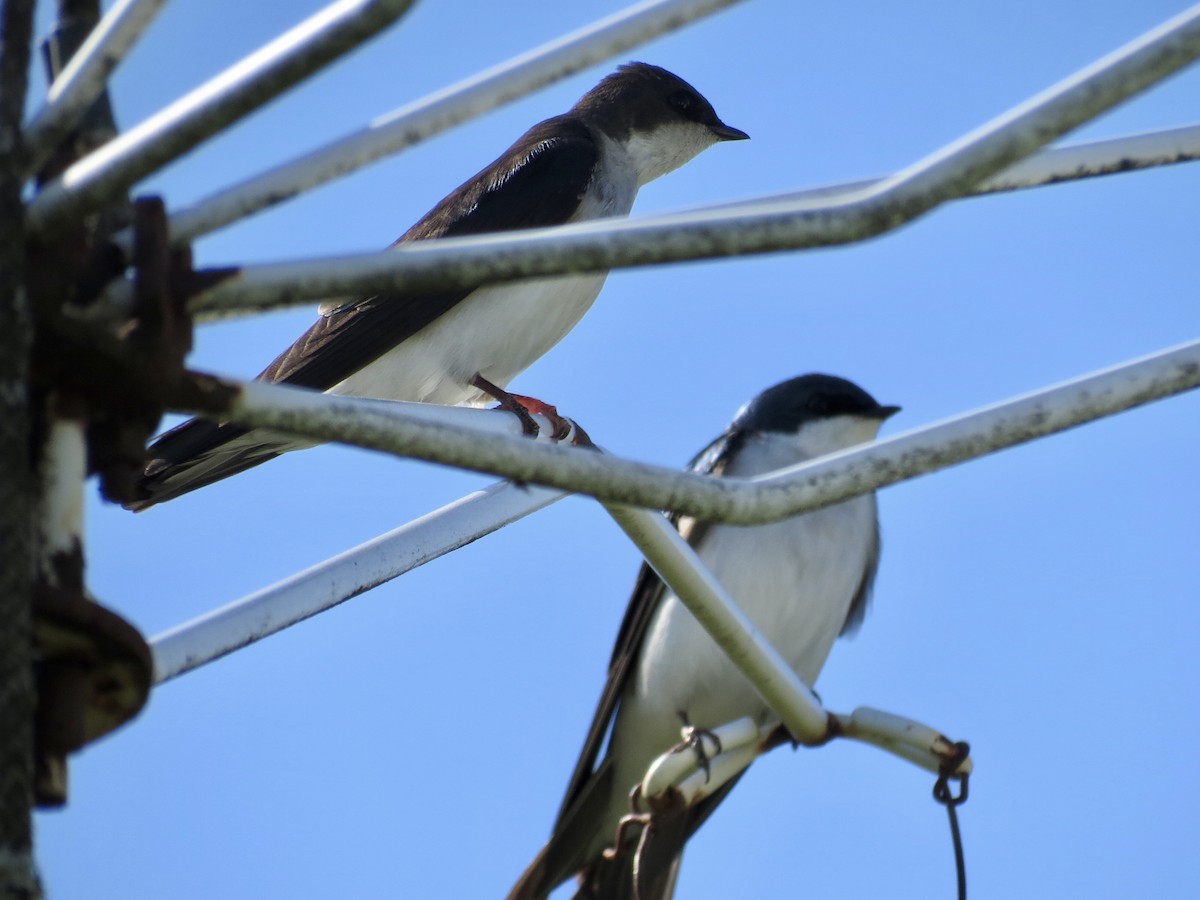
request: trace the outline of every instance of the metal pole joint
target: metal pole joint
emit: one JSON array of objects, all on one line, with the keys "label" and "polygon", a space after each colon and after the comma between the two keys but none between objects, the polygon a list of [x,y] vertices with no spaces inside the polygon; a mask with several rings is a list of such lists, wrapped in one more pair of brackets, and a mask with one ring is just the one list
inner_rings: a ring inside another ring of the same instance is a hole
[{"label": "metal pole joint", "polygon": [[[189,248],[170,246],[163,202],[153,197],[130,204],[122,200],[51,237],[30,237],[25,244],[25,277],[33,323],[29,394],[37,490],[33,519],[36,540],[32,630],[37,701],[34,722],[34,797],[39,806],[60,806],[67,801],[67,755],[133,718],[145,706],[152,681],[152,658],[147,642],[132,625],[95,602],[86,586],[82,512],[85,478],[98,473],[104,494],[114,500],[131,495],[144,462],[144,445],[156,428],[175,385],[183,379],[183,361],[192,344],[192,325],[183,300],[192,271]],[[53,147],[36,180],[43,186],[78,157],[112,138],[117,126],[103,94],[82,122]],[[55,78],[100,15],[96,0],[62,1],[58,28],[45,47],[50,79]],[[124,274],[125,263],[110,234],[133,220],[135,286],[131,306],[115,316],[95,303],[107,281]]]}]

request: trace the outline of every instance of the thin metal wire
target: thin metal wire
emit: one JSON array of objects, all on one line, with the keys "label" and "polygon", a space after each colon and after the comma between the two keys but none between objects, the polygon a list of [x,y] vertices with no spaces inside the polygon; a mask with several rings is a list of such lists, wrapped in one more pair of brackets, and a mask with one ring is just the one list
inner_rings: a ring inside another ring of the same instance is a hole
[{"label": "thin metal wire", "polygon": [[225,306],[267,308],[312,299],[376,292],[464,287],[524,277],[836,245],[876,236],[914,219],[943,202],[969,193],[977,183],[1200,57],[1200,7],[1194,8],[902,171],[852,195],[825,202],[770,203],[740,208],[737,212],[697,212],[615,223],[581,224],[491,236],[408,243],[383,253],[241,268],[192,303],[195,312],[209,312]]},{"label": "thin metal wire", "polygon": [[167,0],[118,0],[95,27],[48,90],[44,104],[26,126],[24,136],[28,157],[27,171],[34,172],[41,168],[55,145],[62,139],[105,88],[108,78],[165,4]]},{"label": "thin metal wire", "polygon": [[[957,815],[957,807],[965,803],[969,795],[969,774],[959,775],[960,791],[956,797],[949,784],[951,774],[943,770],[933,788],[933,798],[946,808],[950,826],[955,865],[958,900],[966,900],[967,894],[965,859],[962,838]],[[966,743],[961,743],[964,758],[970,753]]]},{"label": "thin metal wire", "polygon": [[122,194],[137,182],[387,27],[409,8],[414,0],[338,0],[183,97],[68,168],[61,177],[45,185],[27,208],[27,223],[32,232],[47,233]]}]

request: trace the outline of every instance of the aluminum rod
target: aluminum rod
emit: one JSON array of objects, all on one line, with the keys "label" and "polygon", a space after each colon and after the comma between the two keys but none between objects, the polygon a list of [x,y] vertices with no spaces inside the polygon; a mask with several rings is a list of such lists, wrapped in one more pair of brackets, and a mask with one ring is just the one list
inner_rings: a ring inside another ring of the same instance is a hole
[{"label": "aluminum rod", "polygon": [[[1032,188],[1200,160],[1200,124],[1197,124],[1045,149],[984,180],[959,199]],[[882,184],[890,175],[701,207],[689,211],[721,211],[727,213],[736,209],[822,200],[851,194]]]},{"label": "aluminum rod", "polygon": [[407,243],[386,252],[323,260],[256,266],[236,270],[192,304],[197,313],[227,306],[268,308],[284,302],[375,292],[468,286],[525,277],[842,244],[882,234],[918,217],[944,201],[965,195],[978,183],[1194,60],[1200,53],[1200,5],[879,184],[826,204],[798,203],[747,208],[735,214],[695,213],[613,223],[582,224],[493,236]]},{"label": "aluminum rod", "polygon": [[150,642],[154,665],[154,682],[159,684],[271,635],[461,547],[564,497],[562,492],[504,482],[468,496],[262,590],[155,636]]},{"label": "aluminum rod", "polygon": [[[759,727],[751,717],[745,717],[717,727],[700,735],[709,758],[707,762],[697,754],[668,751],[651,762],[641,783],[641,798],[655,798],[673,786],[688,804],[717,791],[724,782],[744,769],[759,755],[781,745],[774,734],[774,725]],[[915,720],[867,707],[859,707],[850,714],[828,713],[836,722],[833,737],[852,739],[882,749],[937,775],[946,770],[953,777],[969,776],[974,770],[973,759],[962,756],[960,748],[939,731]]]},{"label": "aluminum rod", "polygon": [[[838,736],[866,743],[894,754],[936,774],[959,757],[958,749],[944,734],[924,724],[890,713],[866,707],[858,707],[850,715],[833,713],[838,725]],[[973,761],[967,757],[959,760],[950,773],[956,778],[973,773]]]},{"label": "aluminum rod", "polygon": [[970,196],[1029,188],[1079,179],[1120,173],[1158,166],[1200,160],[1200,123],[1176,128],[1151,131],[1091,142],[1047,149],[1023,160],[986,179],[970,192]]},{"label": "aluminum rod", "polygon": [[[716,726],[707,726],[698,731],[687,725],[681,729],[681,742],[699,741],[698,753],[680,753],[678,745],[657,757],[647,768],[641,783],[641,798],[656,798],[672,787],[688,779],[698,771],[703,773],[715,758],[741,748],[749,748],[751,752],[742,765],[730,774],[735,774],[751,762],[758,754],[760,743],[769,736],[770,729],[761,729],[753,717],[747,716]],[[712,790],[717,790],[727,779],[713,778]],[[695,798],[684,793],[683,800],[690,804]],[[738,754],[739,763],[742,757]]]},{"label": "aluminum rod", "polygon": [[[1043,150],[987,179],[970,191],[967,197],[985,196],[994,193],[1034,188],[1088,178],[1119,174],[1160,166],[1200,160],[1200,125],[1190,125]],[[770,195],[679,211],[683,214],[718,212],[726,214],[747,208],[764,209],[774,205],[789,206],[801,202],[808,203],[851,194],[882,183],[888,176],[827,185],[781,194]],[[222,304],[218,309],[198,301],[197,322],[210,322],[262,311],[259,306],[238,307]],[[132,302],[132,282],[121,281],[110,286],[106,295],[111,304],[122,306]],[[288,298],[270,303],[270,307],[310,304],[309,298]]]},{"label": "aluminum rod", "polygon": [[[387,114],[363,128],[261,174],[212,195],[171,215],[169,222],[170,232],[175,241],[186,242],[393,154],[617,54],[718,11],[741,0],[650,0],[630,7]],[[128,243],[128,235],[118,236]]]},{"label": "aluminum rod", "polygon": [[[1200,125],[1191,125],[1044,150],[989,178],[969,192],[968,197],[985,196],[993,193],[1033,188],[1087,178],[1118,174],[1154,167],[1200,160]],[[762,209],[774,204],[789,205],[851,194],[881,183],[886,177],[882,177],[830,185],[697,208],[683,212],[691,213],[719,211],[727,215],[734,210],[752,207]],[[222,304],[218,310],[205,305],[196,317],[199,322],[213,321],[261,311],[257,306],[239,308]],[[109,289],[109,299],[117,303],[132,302],[131,286],[123,281]],[[269,304],[273,306],[309,304],[309,298],[288,298],[283,302]]]},{"label": "aluminum rod", "polygon": [[[853,450],[753,479],[715,479],[600,456],[596,453],[513,437],[520,428],[513,416],[493,411],[332,397],[275,385],[246,384],[235,420],[325,438],[342,437],[375,449],[392,450],[412,436],[453,447],[462,439],[493,465],[470,465],[530,480],[559,480],[561,489],[578,488],[602,499],[630,499],[647,507],[673,508],[707,518],[755,524],[795,514],[1200,385],[1200,343],[1188,345]],[[562,497],[556,490],[500,485],[460,501],[273,586],[154,638],[155,681],[164,681],[274,633],[491,532]],[[723,602],[710,574],[683,561],[692,552],[660,515],[619,507],[614,515],[685,603],[693,590],[720,606]],[[704,606],[697,618],[728,638],[736,659],[753,659],[751,679],[761,675],[783,692],[789,730],[798,736],[822,734],[795,729],[815,726],[817,717],[790,679],[780,682],[775,662],[750,648],[760,642],[734,612]],[[511,455],[536,457],[550,451],[529,473],[510,471]],[[461,465],[463,461],[437,449],[424,458]]]},{"label": "aluminum rod", "polygon": [[[503,482],[470,495],[253,594],[164,632],[151,640],[155,684],[165,681],[277,632],[463,546],[563,498],[563,492]],[[521,435],[521,424],[513,414],[494,410],[409,404],[416,416],[427,415],[439,420],[470,424],[478,437]],[[551,424],[542,416],[533,417],[543,427],[538,442],[550,443]]]},{"label": "aluminum rod", "polygon": [[692,613],[721,649],[749,680],[795,738],[803,743],[819,743],[827,736],[829,719],[821,704],[779,653],[759,631],[701,561],[692,548],[661,513],[626,506],[605,504],[606,509],[625,533],[638,547],[648,562]]},{"label": "aluminum rod", "polygon": [[134,184],[390,25],[411,6],[413,0],[338,0],[183,97],[68,168],[61,177],[47,184],[28,206],[28,221],[32,230],[46,233],[126,192]]},{"label": "aluminum rod", "polygon": [[489,473],[592,496],[604,502],[678,511],[705,520],[749,525],[773,521],[1015,445],[1200,386],[1200,344],[1198,340],[1001,403],[798,466],[784,473],[752,479],[712,478],[643,463],[606,457],[570,446],[545,444],[516,437],[484,434],[454,418],[472,410],[332,396],[261,382],[239,384],[225,418],[242,425],[267,428],[322,440],[332,440]]},{"label": "aluminum rod", "polygon": [[167,0],[117,0],[92,31],[48,90],[45,102],[25,128],[25,140],[28,156],[27,171],[34,172],[41,168],[56,144],[65,136],[105,88],[108,78],[165,4]]},{"label": "aluminum rod", "polygon": [[[475,540],[566,496],[559,492],[505,482],[469,496],[263,590],[162,633],[151,641],[156,684],[167,681],[276,633]],[[786,664],[747,620],[691,550],[661,515],[622,506],[609,510],[634,541],[657,561],[656,570],[715,633],[721,634],[747,662],[744,672],[757,684],[761,674],[764,698],[778,697],[794,712],[789,730],[815,743],[828,737],[828,716],[808,689],[791,674],[781,681],[777,666]],[[935,772],[946,757],[948,742],[932,729],[893,715],[859,708],[852,716],[838,715],[838,735],[867,741]],[[750,734],[745,741],[751,745],[745,759],[731,768],[734,775],[757,755],[758,728],[748,719]],[[501,417],[489,413],[490,432],[512,431]],[[672,760],[687,774],[688,756]],[[969,759],[958,770],[970,771]],[[704,793],[697,785],[686,790]],[[735,742],[722,738],[727,748]]]}]

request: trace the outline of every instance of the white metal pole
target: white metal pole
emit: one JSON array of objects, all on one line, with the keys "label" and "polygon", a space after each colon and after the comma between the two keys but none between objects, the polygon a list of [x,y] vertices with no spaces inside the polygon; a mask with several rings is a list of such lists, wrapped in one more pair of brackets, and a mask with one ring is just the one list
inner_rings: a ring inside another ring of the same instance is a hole
[{"label": "white metal pole", "polygon": [[546,444],[508,435],[486,434],[465,424],[466,409],[331,396],[262,382],[232,384],[236,394],[224,418],[246,426],[267,428],[322,440],[334,440],[591,495],[604,502],[673,510],[705,520],[758,525],[822,506],[1200,386],[1200,344],[1199,340],[870,444],[796,466],[782,473],[752,479],[716,478],[610,457],[571,446]]},{"label": "white metal pole", "polygon": [[251,595],[157,635],[151,641],[155,683],[166,681],[304,620],[492,532],[561,498],[565,494],[544,488],[524,487],[505,482],[475,493]]},{"label": "white metal pole", "polygon": [[[942,733],[931,727],[897,715],[867,707],[859,707],[849,715],[833,713],[837,723],[838,736],[867,743],[890,752],[934,773],[938,773],[948,761],[956,758],[959,749]],[[968,775],[973,771],[973,764],[969,757],[961,760],[950,774],[957,776]]]},{"label": "white metal pole", "polygon": [[32,232],[46,232],[126,192],[130,186],[390,25],[409,8],[413,0],[338,0],[130,130],[67,168],[61,177],[45,185],[29,205],[27,221]]},{"label": "white metal pole", "polygon": [[[595,452],[514,437],[520,427],[514,416],[493,411],[335,397],[264,383],[245,384],[235,408],[253,415],[239,421],[329,439],[339,436],[376,449],[396,451],[394,438],[433,442],[428,458],[463,466],[463,448],[474,448],[479,458],[469,467],[506,472],[526,482],[542,480],[607,499],[682,510],[704,518],[755,524],[793,515],[1164,396],[1200,385],[1200,340],[1169,351],[872,444],[753,479],[716,479],[601,456]],[[166,680],[286,627],[495,530],[562,497],[556,490],[505,484],[471,496],[273,586],[154,638],[155,681]],[[722,647],[758,686],[794,736],[811,741],[826,735],[826,715],[809,692],[754,629],[661,514],[609,503],[609,511]],[[945,749],[935,733],[918,735],[920,747],[903,749],[888,729],[896,723],[865,713],[838,719],[844,735],[881,744],[923,766]],[[546,454],[529,472],[508,471],[510,460]]]},{"label": "white metal pole", "polygon": [[807,743],[819,743],[827,736],[828,716],[817,699],[778,652],[758,630],[666,518],[658,512],[617,505],[606,505],[606,509],[626,534],[638,547],[648,562],[692,613],[721,649],[746,676],[796,740]]},{"label": "white metal pole", "polygon": [[[999,192],[1033,188],[1088,178],[1131,172],[1148,168],[1200,160],[1200,124],[1044,150],[983,181],[965,196],[974,197]],[[748,210],[762,212],[775,205],[785,208],[853,194],[882,183],[888,176],[884,176],[684,210],[681,214],[718,212],[727,215]],[[222,299],[217,307],[213,298],[202,298],[196,304],[198,321],[203,322],[245,315],[271,308],[312,303],[310,298],[294,298],[289,295],[241,307]],[[132,289],[129,283],[119,283],[109,288],[108,299],[117,304],[132,302]],[[325,260],[322,264],[338,265],[337,260]],[[391,258],[379,255],[385,262]]]},{"label": "white metal pole", "polygon": [[[1078,180],[1200,160],[1200,124],[1196,124],[1044,149],[985,179],[967,193],[964,198],[1039,187]],[[701,207],[689,211],[721,211],[726,213],[743,208],[765,207],[771,204],[789,205],[800,202],[811,202],[848,195],[878,186],[893,176],[884,176]]]},{"label": "white metal pole", "polygon": [[[156,684],[277,632],[482,537],[563,497],[561,492],[505,482],[470,495],[282,581],[156,636],[151,642]],[[513,414],[496,410],[409,404],[414,416],[470,424],[477,436],[520,435],[522,425]],[[543,416],[534,416],[543,427],[537,441],[550,443],[551,425]]]}]

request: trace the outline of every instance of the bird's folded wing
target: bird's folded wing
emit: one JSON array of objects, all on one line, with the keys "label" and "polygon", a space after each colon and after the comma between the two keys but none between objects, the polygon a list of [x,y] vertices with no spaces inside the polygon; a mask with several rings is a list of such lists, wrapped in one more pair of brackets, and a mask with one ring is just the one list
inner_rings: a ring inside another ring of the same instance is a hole
[{"label": "bird's folded wing", "polygon": [[[498,160],[461,185],[396,242],[395,246],[445,237],[459,237],[564,224],[572,218],[591,179],[599,153],[588,129],[569,117],[560,117],[538,124]],[[466,289],[408,294],[381,294],[349,301],[329,310],[259,375],[260,379],[327,391],[401,342],[420,331],[472,293]]]}]

